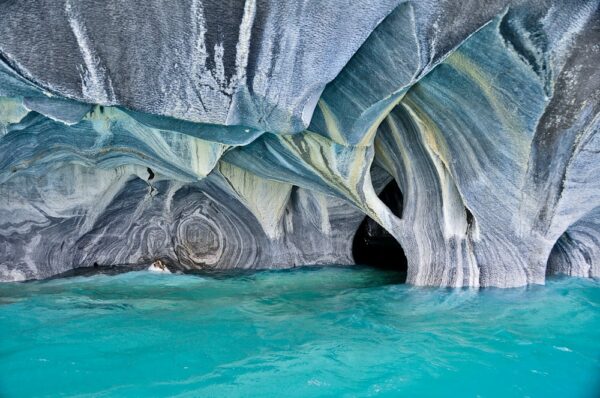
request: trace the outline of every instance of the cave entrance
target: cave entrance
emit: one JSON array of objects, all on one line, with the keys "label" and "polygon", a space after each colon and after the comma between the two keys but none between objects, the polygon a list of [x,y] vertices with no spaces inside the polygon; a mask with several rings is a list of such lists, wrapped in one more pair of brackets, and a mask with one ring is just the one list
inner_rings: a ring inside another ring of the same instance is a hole
[{"label": "cave entrance", "polygon": [[[387,270],[393,270],[404,274],[403,282],[405,281],[407,269],[407,260],[404,251],[401,246],[391,234],[369,217],[365,217],[358,229],[354,237],[352,250],[354,258],[356,264],[370,266]],[[378,196],[390,209],[397,216],[402,218],[403,196],[396,182],[393,179]]]}]

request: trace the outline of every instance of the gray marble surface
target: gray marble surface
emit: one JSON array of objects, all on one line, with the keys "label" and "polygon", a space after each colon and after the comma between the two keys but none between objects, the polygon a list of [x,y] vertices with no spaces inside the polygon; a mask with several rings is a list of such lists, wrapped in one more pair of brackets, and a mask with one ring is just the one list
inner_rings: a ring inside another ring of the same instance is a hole
[{"label": "gray marble surface", "polygon": [[[65,0],[0,1],[0,281],[46,278],[79,267],[98,265],[144,265],[160,259],[174,269],[284,268],[308,264],[352,264],[352,238],[366,215],[382,226],[402,245],[408,260],[408,282],[416,285],[510,287],[543,282],[548,274],[600,277],[600,17],[599,0],[477,1],[330,0],[285,2],[272,0],[103,2]],[[403,211],[400,219],[376,196],[393,177],[403,194]]]}]

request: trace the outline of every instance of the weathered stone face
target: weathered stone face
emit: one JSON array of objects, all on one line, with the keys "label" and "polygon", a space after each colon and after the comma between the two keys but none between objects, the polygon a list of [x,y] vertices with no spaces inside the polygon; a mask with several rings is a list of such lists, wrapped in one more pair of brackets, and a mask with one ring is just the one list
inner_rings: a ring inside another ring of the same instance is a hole
[{"label": "weathered stone face", "polygon": [[[146,264],[158,259],[180,268],[275,268],[309,264],[351,264],[353,236],[365,215],[382,225],[403,247],[408,263],[408,282],[418,285],[507,287],[544,282],[546,274],[563,273],[579,276],[600,276],[600,14],[598,1],[492,1],[483,8],[477,1],[356,1],[284,2],[267,0],[158,2],[139,4],[37,0],[26,2],[0,1],[0,256],[0,281],[45,278],[79,266]],[[376,196],[393,177],[403,195],[402,212],[394,212]]]}]

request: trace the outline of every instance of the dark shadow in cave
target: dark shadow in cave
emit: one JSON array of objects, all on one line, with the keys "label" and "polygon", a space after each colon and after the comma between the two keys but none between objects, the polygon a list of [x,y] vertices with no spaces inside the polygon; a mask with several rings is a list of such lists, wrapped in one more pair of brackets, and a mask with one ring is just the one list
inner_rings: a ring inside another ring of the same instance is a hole
[{"label": "dark shadow in cave", "polygon": [[[404,252],[401,246],[391,234],[369,217],[366,217],[360,225],[355,235],[352,248],[355,264],[366,265],[383,269],[399,271],[406,275],[407,267],[407,260]],[[402,218],[403,196],[396,182],[393,179],[378,196],[390,209],[397,216]]]}]

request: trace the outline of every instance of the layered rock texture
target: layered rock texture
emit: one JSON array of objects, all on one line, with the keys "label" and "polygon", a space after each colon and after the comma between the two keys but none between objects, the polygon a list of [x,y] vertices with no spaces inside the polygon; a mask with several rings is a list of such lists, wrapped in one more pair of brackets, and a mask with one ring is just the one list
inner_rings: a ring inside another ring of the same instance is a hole
[{"label": "layered rock texture", "polygon": [[[205,0],[128,2],[79,0],[0,0],[0,281],[46,278],[80,266],[148,264],[159,259],[177,269],[282,268],[308,264],[352,264],[352,239],[366,215],[400,242],[408,262],[408,282],[416,285],[509,287],[542,282],[551,273],[600,278],[600,13],[598,0],[461,1],[457,0],[297,0]],[[393,178],[401,191],[399,206],[388,206],[377,196]]]}]

